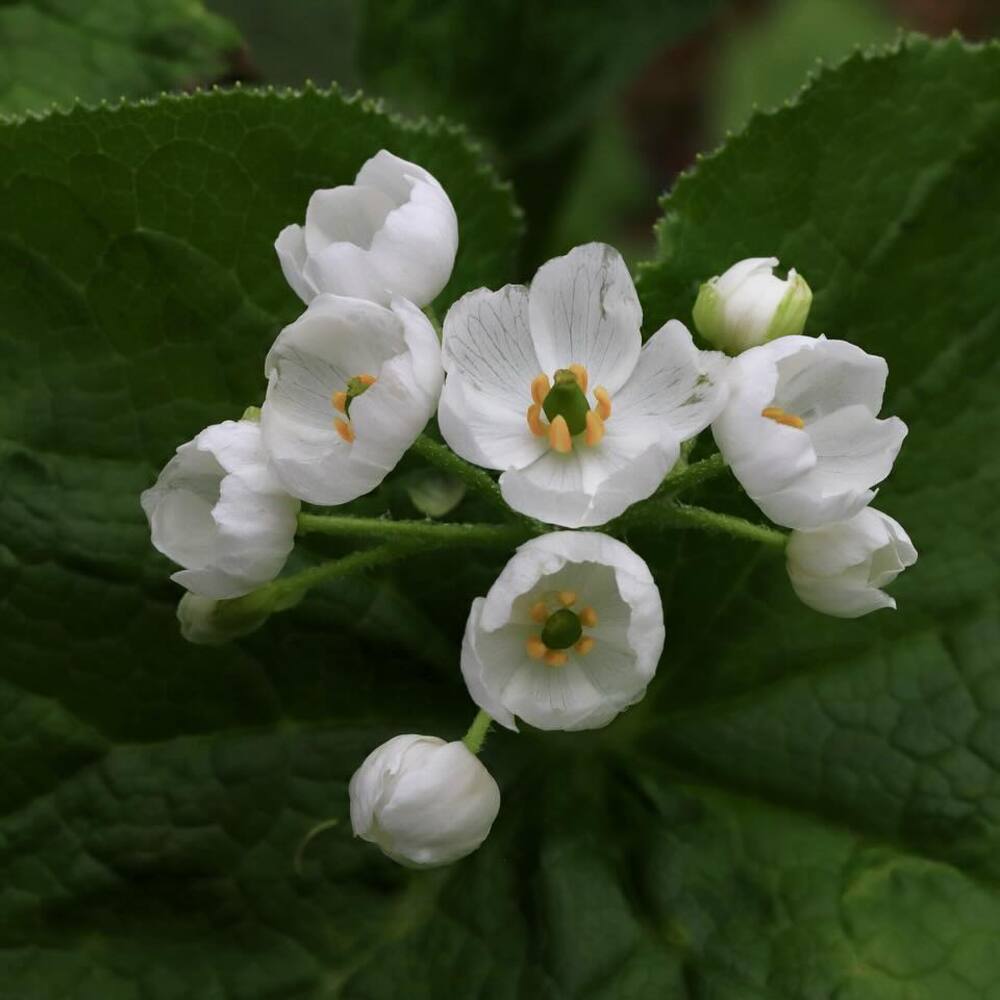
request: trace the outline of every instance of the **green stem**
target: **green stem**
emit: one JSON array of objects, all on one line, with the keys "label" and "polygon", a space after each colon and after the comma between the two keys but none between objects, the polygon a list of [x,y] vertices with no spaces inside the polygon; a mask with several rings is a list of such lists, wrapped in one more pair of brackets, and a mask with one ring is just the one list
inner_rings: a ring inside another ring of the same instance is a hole
[{"label": "green stem", "polygon": [[746,540],[784,550],[787,539],[786,534],[773,528],[748,521],[742,518],[694,506],[666,503],[651,503],[635,508],[620,520],[623,527],[658,527],[684,529],[696,529]]},{"label": "green stem", "polygon": [[499,512],[509,518],[514,514],[502,498],[498,485],[492,477],[482,469],[467,462],[459,457],[446,446],[425,435],[421,435],[410,449],[430,464],[459,478],[466,484],[468,490],[486,500]]},{"label": "green stem", "polygon": [[475,717],[462,741],[471,753],[479,755],[493,720],[484,710],[480,710]]},{"label": "green stem", "polygon": [[457,523],[332,515],[300,514],[298,520],[298,534],[319,533],[338,537],[404,543],[415,549],[436,548],[444,544],[455,545],[480,545],[504,547],[516,546],[535,533],[522,525],[508,525]]},{"label": "green stem", "polygon": [[654,495],[658,497],[666,495],[677,495],[683,492],[694,488],[724,473],[729,468],[720,453],[716,453],[707,458],[672,473],[667,476]]}]

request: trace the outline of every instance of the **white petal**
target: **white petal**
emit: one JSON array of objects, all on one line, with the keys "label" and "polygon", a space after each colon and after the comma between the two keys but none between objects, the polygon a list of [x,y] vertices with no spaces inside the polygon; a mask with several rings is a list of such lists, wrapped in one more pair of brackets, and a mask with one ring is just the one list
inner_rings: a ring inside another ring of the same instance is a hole
[{"label": "white petal", "polygon": [[392,295],[392,289],[386,282],[384,274],[375,266],[369,250],[344,242],[337,242],[329,244],[307,258],[303,268],[303,278],[312,286],[326,293],[367,300],[382,305],[388,305]]},{"label": "white petal", "polygon": [[282,271],[289,285],[307,305],[317,293],[317,288],[303,273],[307,259],[304,231],[301,226],[293,224],[284,228],[279,234],[274,244]]},{"label": "white petal", "polygon": [[721,275],[713,280],[714,287],[720,295],[729,296],[733,294],[748,280],[755,277],[768,277],[772,275],[773,269],[779,265],[779,259],[775,257],[745,258],[734,264]]},{"label": "white petal", "polygon": [[610,431],[624,422],[641,421],[660,426],[667,424],[678,441],[688,440],[709,425],[721,411],[727,399],[728,387],[725,379],[726,357],[718,352],[701,352],[695,347],[690,333],[682,323],[672,319],[648,340],[643,347],[633,373],[619,393],[613,397],[612,416],[607,425]]},{"label": "white petal", "polygon": [[305,246],[308,254],[316,254],[332,243],[345,242],[366,250],[370,247],[374,236],[384,223],[387,216],[397,205],[390,197],[375,188],[363,186],[341,186],[314,192],[307,207],[305,230]]},{"label": "white petal", "polygon": [[619,253],[608,245],[591,243],[576,248],[566,255],[546,262],[536,273],[529,294],[530,328],[537,355],[543,369],[549,374],[578,362],[587,368],[592,388],[602,384],[612,395],[624,384],[634,368],[640,352],[642,312],[632,280]]},{"label": "white petal", "polygon": [[547,450],[547,440],[533,436],[527,423],[527,411],[532,402],[530,384],[541,371],[528,330],[528,299],[525,287],[509,285],[496,292],[481,289],[465,295],[452,306],[444,320],[443,361],[448,374],[439,412],[439,424],[446,441],[459,454],[474,463],[497,469],[518,468],[531,463]]},{"label": "white petal", "polygon": [[599,526],[620,515],[632,504],[651,496],[678,458],[680,441],[671,436],[669,428],[664,426],[660,440],[649,441],[650,426],[619,421],[615,428],[613,417],[604,440],[594,448],[578,442],[568,455],[549,450],[536,461],[520,469],[507,470],[500,478],[501,495],[512,508],[547,523],[572,528]]}]

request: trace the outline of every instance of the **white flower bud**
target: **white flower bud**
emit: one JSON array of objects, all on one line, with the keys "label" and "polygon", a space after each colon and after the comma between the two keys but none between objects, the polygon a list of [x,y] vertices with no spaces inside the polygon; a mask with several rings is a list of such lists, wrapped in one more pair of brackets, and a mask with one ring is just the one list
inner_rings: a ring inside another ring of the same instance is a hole
[{"label": "white flower bud", "polygon": [[896,601],[882,590],[904,570],[916,562],[917,553],[904,529],[892,518],[868,506],[851,519],[826,525],[817,529],[792,532],[787,548],[787,568],[792,585],[802,602],[819,612],[842,618],[856,618],[883,607],[896,608]]},{"label": "white flower bud", "polygon": [[314,192],[308,204],[304,226],[288,225],[279,235],[274,245],[284,274],[290,286],[307,305],[317,294],[327,293],[360,298],[386,305],[397,295],[422,307],[432,301],[445,286],[453,269],[458,243],[458,224],[453,205],[439,182],[425,169],[383,150],[363,164],[353,184]]},{"label": "white flower bud", "polygon": [[293,547],[300,504],[279,483],[263,450],[260,425],[247,419],[214,424],[180,447],[161,472],[154,486],[142,493],[140,501],[150,525],[152,543],[156,549],[184,568],[170,577],[191,592],[207,598],[236,598],[277,577]]},{"label": "white flower bud", "polygon": [[377,845],[389,858],[409,867],[433,867],[448,864],[474,852],[486,838],[499,811],[500,793],[496,782],[476,756],[460,741],[447,743],[436,737],[407,734],[394,737],[373,751],[354,774],[349,785],[351,818],[354,835]]},{"label": "white flower bud", "polygon": [[252,600],[254,593],[235,600],[221,601],[188,592],[180,600],[176,612],[183,638],[194,644],[209,645],[222,644],[253,632],[265,622],[270,614],[271,608]]},{"label": "white flower bud", "polygon": [[806,281],[791,268],[783,281],[772,273],[779,261],[773,258],[749,258],[736,263],[720,276],[715,277],[701,286],[693,311],[695,327],[709,342],[733,355],[778,337],[802,333],[811,305],[812,293]]}]

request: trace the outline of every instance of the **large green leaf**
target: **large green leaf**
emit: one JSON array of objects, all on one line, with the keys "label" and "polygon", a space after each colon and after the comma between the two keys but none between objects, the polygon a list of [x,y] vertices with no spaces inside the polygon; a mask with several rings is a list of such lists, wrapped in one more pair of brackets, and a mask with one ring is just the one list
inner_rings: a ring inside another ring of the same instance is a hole
[{"label": "large green leaf", "polygon": [[[500,283],[509,251],[510,213],[451,134],[403,130],[363,107],[312,94],[298,101],[248,95],[172,101],[150,108],[61,117],[0,132],[0,351],[0,538],[0,703],[8,756],[0,776],[0,981],[10,997],[121,1000],[284,997],[797,1000],[972,1000],[1000,990],[1000,682],[998,604],[1000,529],[1000,382],[994,278],[999,262],[1000,51],[917,42],[823,75],[795,106],[763,119],[676,186],[660,230],[660,257],[641,278],[649,330],[670,314],[688,318],[698,282],[742,255],[776,252],[807,275],[817,293],[811,328],[847,337],[890,358],[888,406],[912,427],[900,464],[878,502],[910,528],[922,558],[895,588],[901,610],[850,623],[823,619],[794,602],[780,565],[741,543],[636,533],[629,541],[655,565],[665,598],[669,640],[661,672],[645,701],[598,734],[495,734],[484,755],[503,787],[504,805],[493,835],[475,856],[447,870],[411,874],[348,836],[345,781],[367,750],[396,731],[460,734],[471,715],[454,664],[403,653],[414,641],[377,644],[345,626],[351,594],[323,595],[226,650],[195,649],[176,638],[164,563],[150,552],[135,498],[174,443],[259,392],[259,355],[272,329],[295,308],[269,254],[272,232],[299,212],[309,186],[341,179],[380,142],[427,163],[453,192],[465,236],[455,292],[476,282]],[[454,579],[430,558],[396,574],[388,620],[419,629],[427,614],[456,646],[465,609],[496,567],[473,558]],[[291,858],[309,824],[331,814],[343,824],[313,844],[300,878]],[[745,510],[738,492],[724,487],[701,499]]]},{"label": "large green leaf", "polygon": [[0,6],[0,114],[47,110],[55,103],[66,107],[78,99],[91,103],[128,97],[144,97],[161,91],[211,82],[226,74],[228,60],[240,46],[239,34],[225,20],[207,12],[199,0],[9,0]]}]

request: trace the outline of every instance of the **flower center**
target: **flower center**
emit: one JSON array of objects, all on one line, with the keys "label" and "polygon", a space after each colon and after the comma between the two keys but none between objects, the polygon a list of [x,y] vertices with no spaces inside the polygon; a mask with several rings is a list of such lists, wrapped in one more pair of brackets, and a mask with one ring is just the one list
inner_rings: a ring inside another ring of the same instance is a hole
[{"label": "flower center", "polygon": [[542,660],[548,667],[562,667],[568,662],[568,650],[572,649],[581,656],[588,655],[595,646],[595,639],[584,634],[584,629],[596,626],[598,619],[597,613],[592,607],[586,606],[577,613],[570,607],[577,603],[577,594],[571,591],[561,591],[555,595],[555,601],[562,606],[550,613],[548,604],[544,599],[537,602],[531,607],[530,616],[535,623],[542,626],[541,634],[531,635],[526,642],[526,650],[533,659]]},{"label": "flower center", "polygon": [[582,637],[583,629],[578,614],[567,607],[555,612],[547,618],[541,633],[541,640],[549,650],[563,650],[572,646]]},{"label": "flower center", "polygon": [[[527,410],[527,422],[534,436],[548,436],[550,447],[564,455],[573,449],[573,438],[583,435],[583,442],[592,447],[600,443],[605,433],[604,422],[611,417],[611,399],[605,388],[599,386],[594,389],[596,405],[593,409],[587,399],[588,373],[584,366],[572,363],[567,368],[556,370],[551,384],[547,375],[542,372],[531,383],[532,404]],[[543,414],[548,420],[548,425],[542,421]]]},{"label": "flower center", "polygon": [[363,394],[377,381],[376,377],[370,374],[359,374],[348,379],[345,391],[334,392],[331,397],[331,404],[337,412],[344,414],[344,418],[335,418],[333,422],[336,431],[345,442],[350,443],[355,439],[354,431],[349,420],[349,412],[351,403],[354,399]]},{"label": "flower center", "polygon": [[783,408],[776,406],[770,406],[764,408],[761,412],[762,416],[772,420],[781,425],[801,429],[805,428],[805,423],[802,418],[794,414],[786,412]]}]

